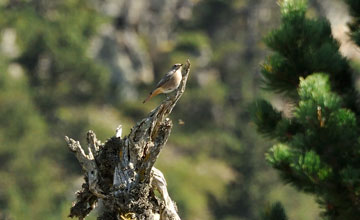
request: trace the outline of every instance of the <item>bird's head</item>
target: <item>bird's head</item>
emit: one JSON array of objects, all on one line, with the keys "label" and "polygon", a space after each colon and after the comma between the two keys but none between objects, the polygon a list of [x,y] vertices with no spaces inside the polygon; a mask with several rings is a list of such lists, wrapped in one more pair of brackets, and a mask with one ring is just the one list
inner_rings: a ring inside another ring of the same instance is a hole
[{"label": "bird's head", "polygon": [[182,64],[176,63],[178,64],[174,64],[172,68],[174,70],[176,70],[180,68],[180,66],[181,68],[183,64]]}]

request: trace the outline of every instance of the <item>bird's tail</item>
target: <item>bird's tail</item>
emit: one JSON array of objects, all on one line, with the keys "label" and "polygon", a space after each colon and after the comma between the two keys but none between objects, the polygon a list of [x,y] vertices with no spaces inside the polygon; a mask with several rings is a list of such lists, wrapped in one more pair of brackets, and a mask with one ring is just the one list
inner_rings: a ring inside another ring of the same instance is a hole
[{"label": "bird's tail", "polygon": [[153,92],[152,91],[149,95],[143,102],[144,104],[146,102],[153,97],[161,93],[162,93],[162,89],[160,88],[155,89]]}]

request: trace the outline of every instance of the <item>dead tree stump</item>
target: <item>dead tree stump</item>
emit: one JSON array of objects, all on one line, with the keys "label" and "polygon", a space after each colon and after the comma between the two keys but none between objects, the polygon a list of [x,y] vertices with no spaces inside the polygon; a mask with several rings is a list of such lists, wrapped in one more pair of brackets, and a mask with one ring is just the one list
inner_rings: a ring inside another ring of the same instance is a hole
[{"label": "dead tree stump", "polygon": [[[70,217],[76,217],[83,220],[96,206],[100,199],[104,207],[98,217],[98,220],[121,220],[128,219],[151,220],[180,220],[178,215],[176,206],[169,196],[167,189],[166,181],[161,171],[155,168],[154,165],[159,154],[169,137],[173,123],[168,117],[177,102],[185,90],[187,80],[190,70],[190,63],[188,59],[182,71],[183,77],[179,88],[163,101],[157,108],[150,112],[148,116],[140,121],[133,127],[128,135],[122,138],[121,136],[122,130],[120,125],[117,130],[115,136],[103,143],[97,140],[95,133],[92,131],[87,132],[88,154],[85,153],[79,142],[65,136],[69,148],[76,156],[83,169],[85,182],[83,184],[81,190],[76,193],[76,199],[70,211]],[[156,190],[161,194],[161,198],[156,197],[154,191]]]}]

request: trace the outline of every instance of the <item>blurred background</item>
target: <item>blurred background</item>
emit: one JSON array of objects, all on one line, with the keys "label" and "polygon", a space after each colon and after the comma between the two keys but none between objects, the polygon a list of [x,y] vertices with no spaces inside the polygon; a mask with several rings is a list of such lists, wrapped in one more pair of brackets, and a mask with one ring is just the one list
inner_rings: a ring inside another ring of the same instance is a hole
[{"label": "blurred background", "polygon": [[[281,109],[287,109],[280,97],[261,90],[260,66],[269,51],[261,41],[264,35],[280,24],[279,9],[276,0],[86,0],[0,0],[0,220],[17,219],[67,219],[75,191],[79,189],[83,181],[81,168],[73,154],[68,149],[64,140],[65,134],[84,143],[87,130],[92,129],[103,142],[115,134],[116,127],[121,124],[124,129],[122,134],[127,134],[132,126],[160,103],[165,96],[156,97],[146,104],[141,104],[149,92],[174,63],[184,63],[188,57],[193,64],[186,91],[171,115],[174,125],[169,141],[155,166],[164,172],[172,199],[176,201],[182,220],[205,220],[222,219],[227,220],[258,219],[260,213],[268,204],[277,201],[282,202],[290,219],[303,220],[319,219],[315,198],[298,192],[280,182],[277,173],[265,163],[264,155],[272,143],[257,134],[249,117],[248,106],[256,97],[267,97]],[[327,16],[331,22],[335,37],[342,42],[342,52],[356,63],[360,53],[350,43],[346,34],[347,10],[341,1],[330,0],[326,1],[310,0],[309,16]],[[92,213],[89,219],[96,219],[96,213]]]}]

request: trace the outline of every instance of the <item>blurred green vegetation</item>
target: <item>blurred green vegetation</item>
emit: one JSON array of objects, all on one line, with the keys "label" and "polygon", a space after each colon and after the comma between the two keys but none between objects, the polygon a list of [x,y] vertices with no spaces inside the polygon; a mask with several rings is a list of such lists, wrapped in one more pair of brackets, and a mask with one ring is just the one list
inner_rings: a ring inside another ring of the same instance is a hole
[{"label": "blurred green vegetation", "polygon": [[[128,70],[124,68],[118,72],[105,62],[114,60],[120,62],[134,52],[130,42],[117,50],[115,58],[93,54],[98,41],[109,42],[114,49],[133,33],[140,38],[139,53],[149,54],[150,69],[147,73],[158,79],[175,63],[183,62],[189,57],[192,63],[192,70],[186,91],[173,112],[172,117],[174,125],[170,139],[155,166],[165,173],[171,197],[176,201],[183,219],[259,219],[266,204],[280,200],[284,205],[290,219],[314,219],[318,211],[312,199],[282,185],[276,174],[266,163],[264,155],[271,143],[257,136],[248,111],[248,105],[255,97],[263,96],[259,89],[259,65],[267,52],[261,40],[264,35],[279,22],[279,9],[275,1],[257,0],[218,0],[178,1],[177,5],[188,4],[192,15],[185,19],[174,16],[156,22],[172,21],[171,37],[158,44],[147,31],[151,24],[139,19],[135,22],[125,17],[134,15],[124,9],[110,14],[105,12],[106,5],[124,7],[126,1],[46,0],[0,1],[0,146],[0,219],[66,219],[75,191],[82,185],[81,169],[74,156],[67,149],[63,137],[67,135],[83,142],[87,130],[92,129],[103,142],[112,135],[119,124],[123,125],[123,133],[127,134],[134,123],[147,115],[164,97],[159,95],[144,106],[142,100],[157,82],[122,81],[116,85],[132,87],[139,94],[126,98],[121,95],[133,93],[125,88],[120,95],[114,87],[115,79],[123,80]],[[110,30],[118,34],[114,42],[103,36]],[[139,60],[130,57],[131,65],[140,67]],[[88,219],[95,219],[95,213]],[[156,5],[156,0],[149,3]]]},{"label": "blurred green vegetation", "polygon": [[[274,51],[266,60],[263,66],[262,71],[266,88],[274,92],[281,93],[292,105],[288,114],[279,110],[267,101],[261,100],[255,103],[252,112],[252,116],[259,131],[277,142],[269,151],[266,158],[273,167],[278,170],[283,181],[291,185],[299,191],[315,196],[317,204],[321,207],[321,219],[335,219],[339,220],[356,219],[359,215],[358,197],[360,177],[358,156],[359,152],[358,125],[359,112],[358,101],[358,92],[355,87],[356,79],[348,58],[340,52],[340,44],[333,36],[329,20],[322,18],[310,18],[306,16],[307,2],[303,0],[288,0],[281,2],[281,25],[266,36],[265,41],[267,46]],[[353,15],[349,35],[355,44],[358,44],[358,24],[360,9],[358,1],[347,1]],[[278,210],[273,209],[268,212],[268,219],[272,219],[271,214],[281,214]]]}]

